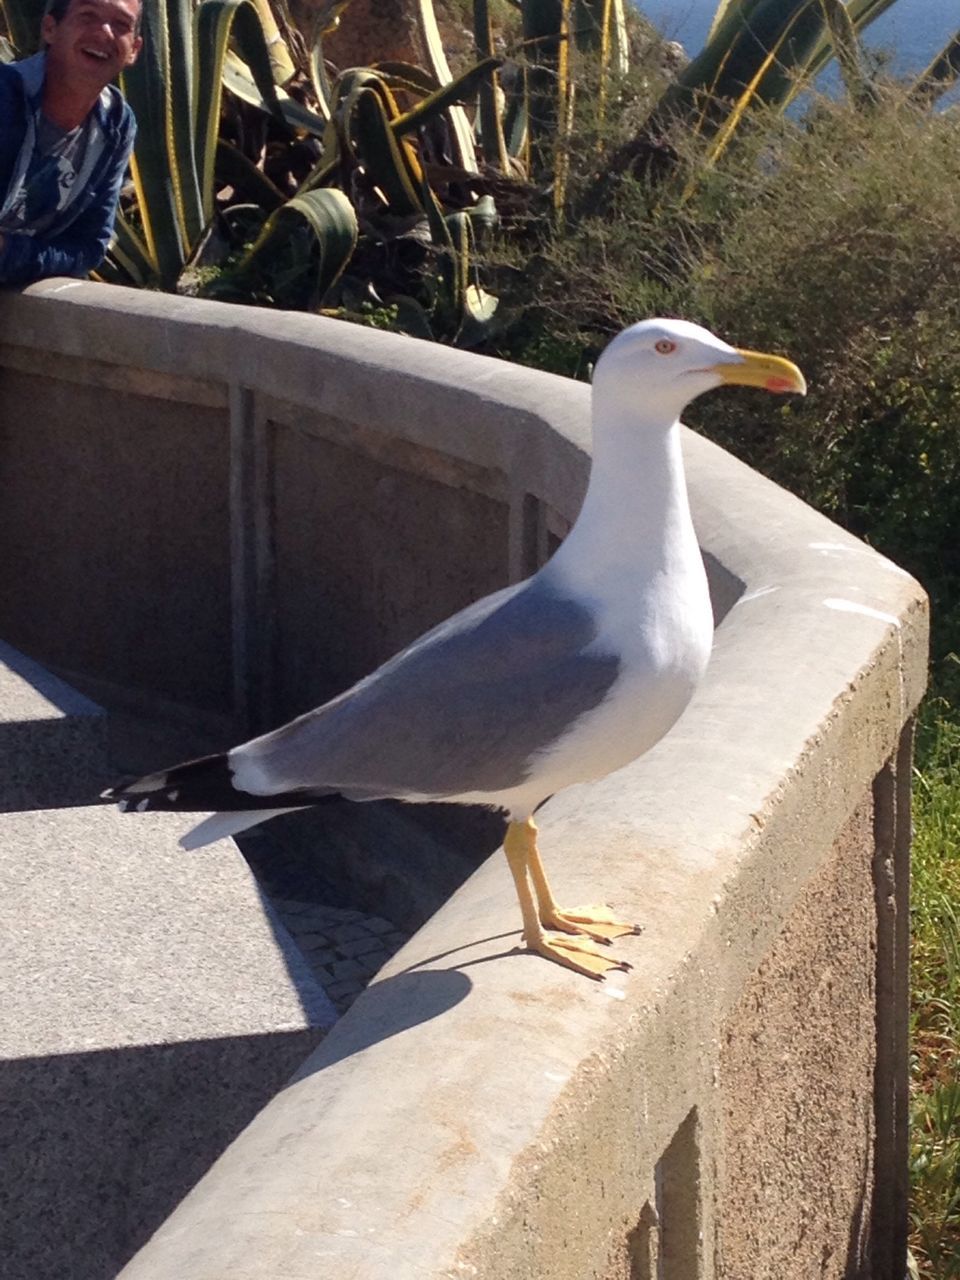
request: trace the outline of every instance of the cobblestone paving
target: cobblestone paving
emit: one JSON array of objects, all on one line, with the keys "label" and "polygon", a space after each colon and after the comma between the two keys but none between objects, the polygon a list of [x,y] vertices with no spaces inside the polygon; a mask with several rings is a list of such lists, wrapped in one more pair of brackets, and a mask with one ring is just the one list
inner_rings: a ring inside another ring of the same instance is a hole
[{"label": "cobblestone paving", "polygon": [[273,897],[272,904],[338,1011],[342,1015],[387,960],[408,940],[408,936],[387,920],[355,910],[337,908],[310,902]]}]

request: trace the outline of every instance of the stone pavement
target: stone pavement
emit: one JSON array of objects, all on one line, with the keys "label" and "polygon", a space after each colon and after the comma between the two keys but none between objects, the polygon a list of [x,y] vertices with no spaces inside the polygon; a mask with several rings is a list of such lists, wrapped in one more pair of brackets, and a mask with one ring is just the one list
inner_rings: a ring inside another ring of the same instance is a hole
[{"label": "stone pavement", "polygon": [[383,918],[358,911],[310,902],[271,897],[271,903],[310,967],[313,975],[342,1015],[377,971],[408,939],[408,935]]},{"label": "stone pavement", "polygon": [[[324,990],[339,1014],[344,1013],[381,967],[411,936],[393,920],[365,908],[348,881],[329,875],[325,855],[329,854],[331,835],[308,827],[306,839],[298,837],[290,818],[282,818],[242,832],[235,841],[256,880],[262,896],[266,899],[306,962],[312,976]],[[369,894],[365,901],[372,906]],[[362,807],[369,814],[372,808]]]}]

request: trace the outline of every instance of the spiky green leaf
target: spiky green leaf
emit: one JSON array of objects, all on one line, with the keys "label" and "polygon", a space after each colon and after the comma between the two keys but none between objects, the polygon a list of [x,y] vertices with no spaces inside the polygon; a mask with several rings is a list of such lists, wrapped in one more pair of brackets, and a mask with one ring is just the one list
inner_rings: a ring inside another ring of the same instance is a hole
[{"label": "spiky green leaf", "polygon": [[22,58],[36,51],[41,43],[40,31],[44,8],[44,0],[0,0],[0,12],[12,49],[13,57]]},{"label": "spiky green leaf", "polygon": [[138,121],[138,131],[132,167],[147,247],[165,288],[172,287],[188,254],[191,241],[202,230],[203,218],[193,138],[195,112],[192,14],[183,0],[144,0],[142,22],[143,48],[136,63],[124,71],[120,83]]},{"label": "spiky green leaf", "polygon": [[456,79],[438,89],[407,112],[397,118],[393,124],[394,133],[401,136],[449,111],[452,105],[469,99],[478,87],[491,82],[492,75],[503,62],[498,58],[485,58]]},{"label": "spiky green leaf", "polygon": [[392,214],[401,217],[423,212],[419,194],[423,179],[423,174],[415,152],[409,143],[395,135],[392,125],[400,114],[388,90],[381,83],[369,84],[349,95],[350,109],[346,121],[347,132],[351,148],[373,184],[382,194]]},{"label": "spiky green leaf", "polygon": [[[508,169],[508,155],[500,107],[500,90],[496,70],[492,68],[489,76],[478,84],[478,107],[480,134],[486,161],[503,173]],[[477,52],[485,60],[493,57],[494,49],[489,0],[474,0],[474,36]]]},{"label": "spiky green leaf", "polygon": [[294,196],[271,215],[259,237],[233,275],[219,282],[208,292],[216,296],[254,298],[286,307],[313,308],[319,306],[347,267],[356,245],[358,233],[356,216],[351,203],[341,191],[322,189]]},{"label": "spiky green leaf", "polygon": [[250,68],[234,50],[228,48],[223,67],[223,85],[244,102],[257,107],[269,114],[279,112],[286,124],[294,129],[301,129],[317,137],[322,137],[328,120],[291,97],[280,87],[274,86],[270,102],[258,87]]},{"label": "spiky green leaf", "polygon": [[95,273],[101,278],[112,282],[141,287],[153,283],[155,276],[155,267],[145,243],[121,211],[117,216],[105,264]]},{"label": "spiky green leaf", "polygon": [[197,58],[200,71],[195,143],[202,196],[203,224],[212,217],[214,196],[214,169],[219,129],[224,67],[229,44],[232,39],[263,100],[274,114],[282,116],[274,81],[274,71],[260,12],[252,0],[201,0],[196,12],[196,36]]},{"label": "spiky green leaf", "polygon": [[[449,83],[452,77],[444,49],[431,0],[414,0],[419,27],[425,43],[430,70],[440,85]],[[455,164],[464,169],[475,172],[477,168],[477,159],[473,141],[472,126],[463,108],[455,105],[449,108],[449,115]]]},{"label": "spiky green leaf", "polygon": [[924,71],[911,88],[910,98],[916,105],[930,106],[940,98],[960,77],[960,32],[959,30]]}]

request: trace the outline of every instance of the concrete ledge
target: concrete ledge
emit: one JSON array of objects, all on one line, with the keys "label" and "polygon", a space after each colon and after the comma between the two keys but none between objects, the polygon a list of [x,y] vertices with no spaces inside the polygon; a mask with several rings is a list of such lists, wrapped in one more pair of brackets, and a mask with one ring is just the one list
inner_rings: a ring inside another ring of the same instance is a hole
[{"label": "concrete ledge", "polygon": [[[734,1186],[725,1185],[715,1162],[730,1141],[724,1107],[738,1082],[723,1070],[720,1046],[740,1041],[736,1007],[750,977],[781,937],[816,869],[834,854],[858,862],[870,884],[873,780],[897,745],[894,730],[905,691],[917,677],[900,649],[918,653],[919,599],[912,583],[883,566],[865,563],[859,580],[903,613],[900,624],[824,609],[823,648],[771,600],[757,646],[722,635],[717,664],[700,698],[673,735],[645,759],[594,787],[572,789],[542,810],[542,849],[566,901],[588,901],[604,895],[645,924],[644,936],[619,944],[636,969],[627,979],[600,988],[509,950],[517,943],[514,897],[499,855],[488,861],[395,958],[298,1074],[297,1082],[272,1102],[123,1274],[123,1280],[223,1280],[240,1275],[275,1280],[307,1280],[321,1273],[366,1279],[470,1276],[568,1280],[619,1275],[651,1207],[680,1233],[694,1265],[677,1275],[806,1277],[825,1246],[836,1259],[824,1274],[840,1277],[851,1260],[868,1276],[869,1239],[847,1259],[848,1222],[823,1221],[822,1205],[845,1153],[822,1152],[759,1226],[750,1252],[755,1272],[713,1270],[718,1219],[733,1233],[751,1221],[735,1216]],[[790,981],[798,1015],[759,1059],[771,1070],[802,1053],[809,1002],[831,970],[838,1000],[849,998],[831,951],[815,951],[805,966],[777,976],[773,988]],[[859,648],[863,677],[817,719],[792,715],[791,691],[826,678],[836,646]],[[781,1158],[798,1164],[803,1128],[849,1103],[801,1083],[790,1118],[795,1132]],[[858,1027],[835,1027],[842,1038],[856,1035],[864,1122],[873,1144],[874,1021],[870,1002]],[[856,933],[858,998],[874,998],[874,924],[868,895],[865,926]],[[676,1141],[688,1146],[672,1203],[656,1190]],[[841,838],[851,814],[865,800],[869,807],[859,843]],[[872,1170],[850,1209],[869,1219]],[[806,1219],[818,1227],[798,1251],[792,1225]],[[797,684],[775,687],[777,669],[797,673]],[[737,702],[737,691],[756,682],[756,701]],[[768,660],[780,642],[787,645],[783,667]],[[726,702],[722,682],[729,676],[735,700]]]},{"label": "concrete ledge", "polygon": [[29,1280],[68,1275],[77,1280],[109,1280],[285,1080],[334,1019],[333,1009],[283,930],[264,908],[241,856],[228,846],[201,860],[184,857],[174,842],[190,820],[156,814],[146,823],[131,823],[107,808],[86,808],[0,815],[0,862],[3,884],[0,936],[0,1129],[4,1158],[0,1172],[0,1254],[5,1280]]},{"label": "concrete ledge", "polygon": [[[662,1275],[674,1280],[828,1276],[899,1280],[903,1274],[910,719],[924,688],[927,614],[924,593],[903,571],[690,432],[684,440],[693,510],[721,624],[708,676],[680,725],[649,756],[599,784],[560,795],[542,810],[543,853],[564,900],[607,898],[645,923],[645,935],[619,944],[636,966],[628,980],[599,987],[517,953],[517,905],[499,854],[483,864],[392,961],[286,1088],[248,1127],[123,1273],[124,1280],[280,1280],[485,1277],[491,1280],[579,1280]],[[7,387],[40,394],[40,371],[54,365],[63,384],[48,395],[98,401],[70,430],[50,412],[45,450],[83,458],[88,488],[131,463],[101,438],[138,442],[155,478],[173,476],[141,533],[177,606],[161,612],[143,591],[136,556],[101,583],[103,606],[122,598],[131,635],[151,634],[135,673],[147,692],[223,710],[229,668],[233,715],[248,726],[302,708],[361,674],[458,604],[537,566],[576,515],[588,469],[587,388],[489,360],[306,316],[283,315],[51,281],[0,301]],[[176,477],[192,440],[211,491],[195,524],[184,518]],[[6,613],[12,636],[24,645],[42,611],[21,597]],[[31,554],[10,530],[9,573],[29,587]],[[9,446],[49,484],[35,455],[36,435],[9,431]],[[85,651],[102,672],[114,658],[109,635]],[[68,598],[72,549],[57,546],[55,560]],[[103,558],[113,537],[107,520],[89,535]],[[229,628],[222,607],[225,564],[231,572]],[[194,618],[198,619],[186,647],[177,615]],[[182,573],[184,546],[193,548],[194,576]]]}]

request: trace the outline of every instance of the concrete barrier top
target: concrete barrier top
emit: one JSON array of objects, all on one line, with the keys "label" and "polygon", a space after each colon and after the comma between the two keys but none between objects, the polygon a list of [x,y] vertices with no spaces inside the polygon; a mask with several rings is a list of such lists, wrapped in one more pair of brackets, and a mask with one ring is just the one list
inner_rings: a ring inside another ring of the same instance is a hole
[{"label": "concrete barrier top", "polygon": [[[724,1023],[857,805],[891,756],[925,686],[927,613],[924,592],[905,572],[712,444],[687,432],[684,442],[692,509],[703,549],[725,572],[729,596],[706,679],[678,726],[648,756],[597,784],[569,789],[540,811],[543,852],[565,900],[608,898],[644,925],[643,935],[618,944],[635,967],[629,976],[598,986],[515,950],[519,923],[507,869],[496,856],[483,865],[380,974],[287,1087],[257,1118],[123,1273],[123,1280],[380,1279],[470,1276],[578,1280],[603,1274],[618,1225],[637,1221],[653,1171],[692,1110],[706,1129],[723,1101],[717,1066]],[[497,469],[572,520],[588,469],[589,388],[502,362],[312,316],[277,313],[52,280],[0,300],[1,365],[15,346],[37,346],[68,361],[103,362],[228,387],[239,386]],[[686,1276],[714,1274],[703,1259]]]}]

